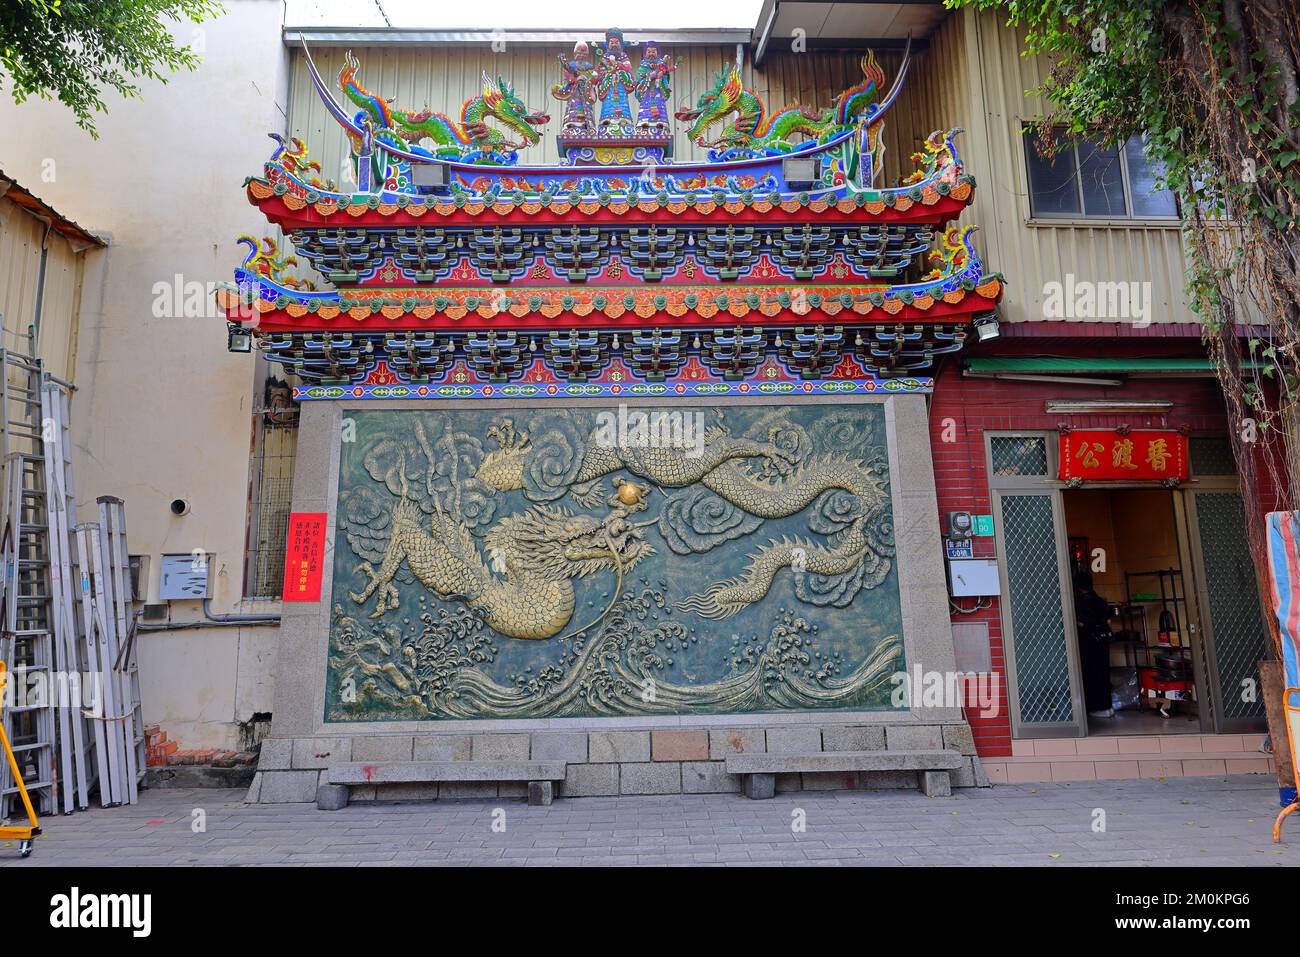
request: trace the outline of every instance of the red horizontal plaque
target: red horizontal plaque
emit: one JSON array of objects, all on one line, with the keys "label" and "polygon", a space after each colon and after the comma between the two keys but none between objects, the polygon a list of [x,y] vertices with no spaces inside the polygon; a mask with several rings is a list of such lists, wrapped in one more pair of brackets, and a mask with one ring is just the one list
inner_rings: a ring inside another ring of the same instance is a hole
[{"label": "red horizontal plaque", "polygon": [[1188,441],[1186,435],[1170,430],[1073,430],[1061,435],[1059,473],[1061,480],[1081,479],[1086,480],[1185,480],[1188,476]]},{"label": "red horizontal plaque", "polygon": [[289,517],[283,592],[282,601],[318,602],[321,596],[327,513],[291,513]]}]

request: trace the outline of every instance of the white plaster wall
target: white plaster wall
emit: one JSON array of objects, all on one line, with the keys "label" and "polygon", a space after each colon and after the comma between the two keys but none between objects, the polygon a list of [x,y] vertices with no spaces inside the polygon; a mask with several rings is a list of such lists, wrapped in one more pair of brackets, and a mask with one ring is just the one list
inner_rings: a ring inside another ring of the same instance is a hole
[{"label": "white plaster wall", "polygon": [[[175,74],[167,84],[143,82],[141,98],[129,100],[105,93],[110,112],[98,118],[98,141],[77,128],[70,113],[58,103],[32,102],[17,106],[0,94],[0,168],[89,229],[112,235],[100,269],[87,271],[75,380],[79,390],[74,401],[75,477],[82,521],[92,517],[95,496],[112,493],[124,498],[130,551],[151,555],[149,597],[157,598],[159,554],[201,548],[215,555],[212,609],[219,613],[260,610],[241,605],[254,375],[254,357],[226,353],[226,328],[205,295],[206,317],[154,315],[155,283],[228,281],[241,256],[233,241],[241,233],[267,234],[269,227],[242,195],[243,177],[259,172],[274,145],[265,134],[283,131],[287,60],[281,41],[281,0],[225,0],[225,15],[200,27],[177,25],[173,31],[184,43],[202,44],[204,62],[196,72]],[[232,746],[237,739],[237,722],[270,708],[270,669],[278,628],[246,626],[153,632],[140,636],[140,662],[145,723],[160,723],[183,748]],[[170,615],[176,622],[202,618],[199,602],[173,602]],[[174,518],[168,504],[179,496],[192,502],[191,514]]]}]

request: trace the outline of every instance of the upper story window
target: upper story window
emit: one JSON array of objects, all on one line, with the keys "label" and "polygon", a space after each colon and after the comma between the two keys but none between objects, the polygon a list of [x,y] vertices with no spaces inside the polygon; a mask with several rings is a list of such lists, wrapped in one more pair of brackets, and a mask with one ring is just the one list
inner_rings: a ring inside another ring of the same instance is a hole
[{"label": "upper story window", "polygon": [[1029,178],[1031,214],[1035,219],[1097,217],[1144,219],[1178,217],[1178,207],[1174,194],[1169,190],[1155,188],[1161,169],[1146,158],[1141,137],[1132,137],[1120,147],[1106,147],[1084,140],[1074,141],[1058,138],[1055,160],[1040,157],[1034,147],[1032,130],[1025,130],[1024,136]]}]

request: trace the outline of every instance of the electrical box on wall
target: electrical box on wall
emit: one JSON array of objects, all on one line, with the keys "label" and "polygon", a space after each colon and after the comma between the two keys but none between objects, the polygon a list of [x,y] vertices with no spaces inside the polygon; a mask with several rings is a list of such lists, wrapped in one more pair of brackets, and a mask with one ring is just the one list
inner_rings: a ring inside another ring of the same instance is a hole
[{"label": "electrical box on wall", "polygon": [[1001,594],[999,569],[996,559],[961,559],[948,561],[951,597],[973,597],[996,596]]},{"label": "electrical box on wall", "polygon": [[147,587],[150,555],[128,555],[128,561],[131,593],[133,600],[142,601],[147,597]]},{"label": "electrical box on wall", "polygon": [[954,645],[956,668],[958,672],[981,674],[992,672],[992,657],[990,645],[989,626],[987,621],[967,621],[965,622],[953,622],[951,627]]},{"label": "electrical box on wall", "polygon": [[159,598],[164,601],[179,600],[201,600],[209,597],[209,576],[212,556],[203,554],[184,553],[161,555]]}]

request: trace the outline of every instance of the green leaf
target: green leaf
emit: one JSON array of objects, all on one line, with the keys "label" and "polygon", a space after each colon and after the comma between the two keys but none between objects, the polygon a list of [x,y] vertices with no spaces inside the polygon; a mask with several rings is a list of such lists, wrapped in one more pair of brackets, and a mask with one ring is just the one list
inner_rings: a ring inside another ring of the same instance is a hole
[{"label": "green leaf", "polygon": [[31,97],[62,102],[72,111],[77,125],[96,138],[95,116],[107,110],[102,94],[107,89],[128,98],[141,95],[137,79],[164,81],[180,69],[195,70],[202,59],[190,46],[179,46],[168,23],[200,23],[224,12],[215,0],[95,0],[91,2],[62,3],[57,0],[8,0],[0,5],[0,76],[15,102],[21,104]]}]

